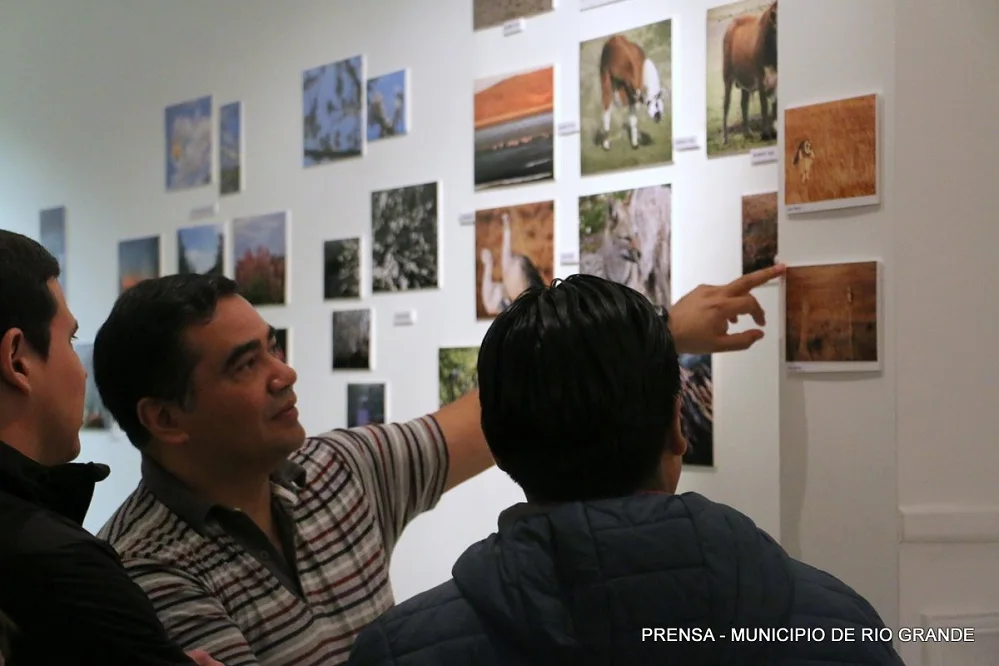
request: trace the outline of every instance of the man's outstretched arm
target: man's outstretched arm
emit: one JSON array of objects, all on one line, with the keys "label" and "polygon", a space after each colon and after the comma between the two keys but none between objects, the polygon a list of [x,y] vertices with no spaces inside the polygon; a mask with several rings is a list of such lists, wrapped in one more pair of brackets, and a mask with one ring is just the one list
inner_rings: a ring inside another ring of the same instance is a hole
[{"label": "man's outstretched arm", "polygon": [[[763,337],[762,328],[752,328],[739,333],[729,334],[728,327],[743,315],[751,315],[757,327],[765,326],[765,313],[756,298],[751,295],[752,290],[783,275],[787,269],[783,264],[747,274],[723,286],[701,285],[680,299],[670,310],[670,329],[679,353],[705,354],[746,350]],[[446,441],[449,463],[445,491],[450,489],[488,469],[494,462],[481,429],[479,395],[476,389],[431,414],[438,423]]]}]

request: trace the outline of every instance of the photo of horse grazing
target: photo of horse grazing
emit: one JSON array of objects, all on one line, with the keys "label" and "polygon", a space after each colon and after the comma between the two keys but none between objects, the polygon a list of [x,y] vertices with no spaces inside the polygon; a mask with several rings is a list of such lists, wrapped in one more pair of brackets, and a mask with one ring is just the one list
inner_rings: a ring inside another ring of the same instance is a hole
[{"label": "photo of horse grazing", "polygon": [[[775,143],[777,138],[776,116],[778,75],[777,60],[777,1],[743,0],[738,2],[709,10],[707,28],[707,61],[708,92],[707,115],[708,155],[730,154]],[[739,90],[742,122],[740,141],[733,141],[729,121],[734,87]]]},{"label": "photo of horse grazing", "polygon": [[606,42],[601,52],[600,73],[603,115],[602,120],[602,145],[605,151],[610,149],[610,126],[613,105],[628,106],[628,127],[632,148],[639,148],[638,111],[639,105],[644,105],[649,117],[656,123],[662,122],[666,92],[663,88],[655,64],[646,55],[642,47],[621,35],[615,35]]},{"label": "photo of horse grazing", "polygon": [[581,140],[580,144],[581,174],[588,175],[622,169],[672,163],[672,110],[671,97],[672,75],[671,20],[666,20],[585,41],[580,44],[579,79]]}]

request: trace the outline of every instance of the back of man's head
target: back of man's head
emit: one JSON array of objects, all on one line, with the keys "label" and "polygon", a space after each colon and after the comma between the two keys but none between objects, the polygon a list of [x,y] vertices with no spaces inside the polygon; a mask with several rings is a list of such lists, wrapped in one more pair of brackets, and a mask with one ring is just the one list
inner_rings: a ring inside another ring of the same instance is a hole
[{"label": "back of man's head", "polygon": [[676,431],[676,408],[681,382],[676,348],[663,317],[644,295],[622,285],[590,275],[574,275],[549,287],[528,290],[496,318],[479,347],[478,372],[483,431],[498,465],[535,501],[579,501],[627,495],[643,489],[655,489],[660,465]]},{"label": "back of man's head", "polygon": [[21,234],[6,230],[0,230],[0,339],[15,327],[22,331],[26,340],[42,358],[47,358],[50,344],[50,325],[57,311],[57,303],[48,283],[59,276],[60,268],[57,260],[38,242]]}]

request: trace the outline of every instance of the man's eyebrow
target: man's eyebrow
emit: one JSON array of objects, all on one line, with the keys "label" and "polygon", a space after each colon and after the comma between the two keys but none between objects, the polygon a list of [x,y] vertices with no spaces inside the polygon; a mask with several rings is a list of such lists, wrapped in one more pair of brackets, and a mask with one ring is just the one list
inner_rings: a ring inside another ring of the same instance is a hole
[{"label": "man's eyebrow", "polygon": [[242,357],[248,353],[261,348],[262,346],[259,340],[252,340],[235,346],[227,357],[223,365],[223,371],[230,371]]}]

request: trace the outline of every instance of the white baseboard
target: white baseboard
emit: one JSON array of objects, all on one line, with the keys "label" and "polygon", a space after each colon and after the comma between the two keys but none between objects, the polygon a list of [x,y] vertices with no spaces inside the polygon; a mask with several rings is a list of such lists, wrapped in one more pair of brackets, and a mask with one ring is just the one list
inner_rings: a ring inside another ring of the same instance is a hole
[{"label": "white baseboard", "polygon": [[901,520],[901,542],[906,543],[999,543],[999,506],[941,505],[912,505],[900,508]]},{"label": "white baseboard", "polygon": [[[999,611],[991,612],[957,613],[923,613],[921,617],[923,628],[945,628],[949,627],[974,628],[974,642],[987,641],[999,645]],[[922,666],[948,666],[965,663],[971,665],[977,658],[961,654],[969,644],[958,642],[924,642],[922,646]]]}]

